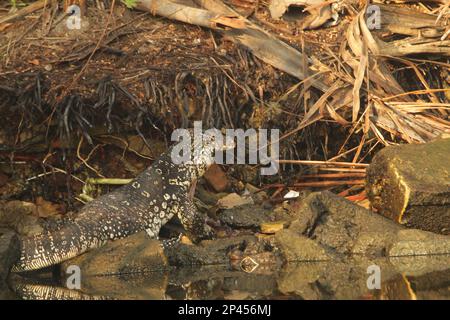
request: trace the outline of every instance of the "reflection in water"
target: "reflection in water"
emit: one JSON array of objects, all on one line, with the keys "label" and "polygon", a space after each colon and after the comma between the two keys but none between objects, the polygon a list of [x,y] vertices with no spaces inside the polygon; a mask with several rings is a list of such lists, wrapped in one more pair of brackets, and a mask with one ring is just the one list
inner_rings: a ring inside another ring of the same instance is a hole
[{"label": "reflection in water", "polygon": [[[251,273],[233,270],[222,266],[207,266],[176,269],[165,272],[112,276],[83,277],[80,291],[66,289],[59,284],[65,283],[65,279],[45,279],[27,278],[17,275],[10,276],[10,286],[18,297],[25,299],[409,299],[450,299],[450,256],[434,256],[430,257],[397,258],[370,260],[362,258],[353,258],[349,260],[308,263],[290,264],[279,270],[268,270],[260,267]],[[380,289],[368,289],[367,282],[369,275],[366,268],[371,265],[380,266],[381,284]]]}]

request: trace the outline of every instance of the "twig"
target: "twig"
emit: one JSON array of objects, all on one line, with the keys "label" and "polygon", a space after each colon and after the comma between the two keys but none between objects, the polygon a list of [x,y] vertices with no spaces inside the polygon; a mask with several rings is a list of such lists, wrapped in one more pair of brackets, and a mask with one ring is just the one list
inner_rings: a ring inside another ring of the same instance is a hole
[{"label": "twig", "polygon": [[365,172],[351,172],[349,173],[339,173],[319,174],[307,174],[300,176],[300,179],[314,179],[333,178],[349,178],[354,177],[352,178],[358,177],[362,178],[366,176]]},{"label": "twig", "polygon": [[93,171],[99,176],[103,178],[105,177],[99,172],[99,171],[94,168],[87,162],[92,154],[99,145],[96,146],[92,149],[87,158],[83,158],[80,153],[80,150],[84,139],[82,135],[79,142],[79,143],[77,147],[77,158],[82,161],[84,165]]},{"label": "twig", "polygon": [[362,163],[342,162],[317,161],[309,160],[278,160],[277,162],[280,164],[289,164],[310,165],[329,166],[334,167],[332,166],[343,167],[364,167],[364,168],[369,166],[369,164]]},{"label": "twig", "polygon": [[2,18],[0,18],[0,24],[8,22],[17,18],[19,18],[25,16],[38,10],[46,6],[47,4],[47,0],[42,0],[33,3],[21,9],[16,12],[9,14]]}]

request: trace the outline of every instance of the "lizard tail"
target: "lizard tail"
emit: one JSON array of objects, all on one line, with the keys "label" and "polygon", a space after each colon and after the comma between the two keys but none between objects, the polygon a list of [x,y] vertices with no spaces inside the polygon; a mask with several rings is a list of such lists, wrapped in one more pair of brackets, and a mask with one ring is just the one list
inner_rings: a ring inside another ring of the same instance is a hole
[{"label": "lizard tail", "polygon": [[20,257],[17,263],[13,266],[12,271],[17,272],[29,271],[39,269],[56,264],[74,257],[83,253],[90,249],[97,248],[106,242],[104,241],[93,232],[84,232],[83,227],[77,224],[73,224],[53,232],[45,233],[21,239],[21,249]]}]

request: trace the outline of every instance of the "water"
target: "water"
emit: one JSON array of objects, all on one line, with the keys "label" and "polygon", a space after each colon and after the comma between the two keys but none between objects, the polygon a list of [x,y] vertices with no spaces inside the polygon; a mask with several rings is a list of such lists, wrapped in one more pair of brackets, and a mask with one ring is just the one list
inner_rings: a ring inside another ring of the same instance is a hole
[{"label": "water", "polygon": [[[49,299],[310,299],[405,299],[409,300],[424,299],[450,299],[450,256],[432,256],[428,257],[395,258],[370,260],[363,258],[354,258],[346,260],[322,262],[289,264],[278,270],[273,270],[260,266],[251,273],[231,269],[225,266],[209,266],[182,268],[174,268],[169,271],[126,275],[85,277],[81,279],[81,290],[70,290],[64,287],[67,279],[57,279],[49,274],[39,274],[26,278],[11,275],[10,286],[14,291],[17,298],[32,299],[38,298]],[[376,282],[379,269],[380,283]]]}]

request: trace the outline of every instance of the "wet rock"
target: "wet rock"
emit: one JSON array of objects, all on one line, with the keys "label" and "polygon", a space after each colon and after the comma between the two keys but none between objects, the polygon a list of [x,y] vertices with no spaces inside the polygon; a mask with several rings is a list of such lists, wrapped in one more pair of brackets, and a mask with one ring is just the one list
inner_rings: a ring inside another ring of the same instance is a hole
[{"label": "wet rock", "polygon": [[14,291],[11,290],[8,285],[4,282],[0,282],[0,300],[17,300],[18,298]]},{"label": "wet rock", "polygon": [[231,261],[231,266],[236,270],[241,270],[249,273],[270,274],[278,270],[284,264],[286,260],[283,255],[283,252],[276,245],[273,236],[258,235],[258,241],[251,242],[247,242],[246,245],[235,249],[229,254]]},{"label": "wet rock", "polygon": [[445,269],[447,270],[436,271],[425,274],[418,276],[405,276],[406,281],[408,281],[409,288],[414,288],[414,295],[416,299],[425,300],[425,299],[438,300],[436,299],[449,300],[450,298],[450,290],[448,290],[450,283],[450,268]]},{"label": "wet rock", "polygon": [[[105,296],[93,296],[82,292],[77,290],[73,290],[63,287],[55,285],[51,285],[44,283],[29,283],[29,279],[23,280],[15,279],[11,281],[14,288],[14,292],[20,299],[25,300],[109,300],[113,298]],[[16,279],[19,276],[14,275]]]},{"label": "wet rock", "polygon": [[[418,298],[426,298],[431,295],[436,298],[443,298],[448,297],[448,289],[450,268],[448,262],[449,257],[437,256],[426,256],[422,257],[382,258],[370,259],[363,257],[353,257],[349,259],[326,261],[328,262],[289,263],[281,272],[278,278],[278,290],[287,295],[296,295],[300,298],[309,300],[326,299],[403,299],[414,300]],[[368,278],[373,273],[367,271],[374,266],[378,267],[380,271],[380,289],[368,288]],[[418,273],[416,269],[418,265],[428,266]]]},{"label": "wet rock", "polygon": [[435,234],[419,230],[410,230],[382,216],[365,209],[329,192],[314,193],[307,197],[297,209],[295,215],[299,218],[292,222],[288,229],[312,239],[326,249],[328,254],[349,255],[355,254],[368,256],[429,255],[450,253],[450,237]]},{"label": "wet rock", "polygon": [[408,288],[409,296],[413,299],[444,299],[448,300],[450,296],[448,288],[450,284],[450,255],[437,255],[435,256],[398,257],[389,258],[389,262],[394,266],[398,273],[402,275],[403,280]]},{"label": "wet rock", "polygon": [[274,218],[272,212],[266,208],[260,205],[253,205],[250,204],[230,209],[224,210],[218,214],[219,220],[228,225],[235,228],[248,228],[259,229],[260,224],[273,221]]},{"label": "wet rock", "polygon": [[383,284],[387,284],[399,274],[395,271],[386,259],[368,260],[370,259],[352,259],[336,260],[321,262],[290,263],[282,270],[278,280],[278,288],[283,294],[296,295],[300,298],[309,300],[326,299],[359,299],[373,292],[367,286],[367,279],[368,277],[367,268],[372,265],[376,265],[380,267],[382,274],[382,280]]},{"label": "wet rock", "polygon": [[167,277],[167,272],[157,271],[157,272],[114,275],[92,276],[81,275],[81,281],[79,289],[70,289],[67,285],[68,279],[63,277],[57,281],[51,278],[38,279],[29,277],[25,278],[17,274],[12,274],[9,282],[15,293],[21,298],[27,300],[112,300],[116,299],[147,300],[164,299],[168,280]]},{"label": "wet rock", "polygon": [[219,165],[215,164],[214,164],[204,173],[204,178],[211,187],[217,192],[221,192],[225,191],[228,187],[229,186],[229,182],[225,173]]},{"label": "wet rock", "polygon": [[0,282],[5,281],[9,273],[11,267],[17,260],[19,256],[19,240],[17,236],[13,231],[6,229],[0,229]]},{"label": "wet rock", "polygon": [[6,229],[0,229],[0,300],[13,299],[14,295],[10,291],[6,283],[6,280],[12,266],[17,260],[19,257],[19,240],[17,236],[13,231]]},{"label": "wet rock", "polygon": [[230,295],[235,297],[240,296],[251,299],[270,297],[274,295],[277,290],[276,274],[269,274],[247,273],[241,271],[229,270],[229,266],[197,266],[195,267],[174,268],[170,272],[170,284],[175,287],[170,288],[168,295],[175,299],[225,299],[230,298]]},{"label": "wet rock", "polygon": [[165,292],[168,281],[167,271],[158,270],[150,272],[123,274],[119,275],[99,276],[89,276],[81,279],[81,292],[90,296],[97,297],[107,297],[108,299],[145,300],[160,300],[165,299]]},{"label": "wet rock", "polygon": [[21,235],[26,236],[34,235],[42,232],[44,230],[40,224],[40,220],[37,216],[37,208],[35,204],[22,201],[10,201],[8,202],[0,202],[0,227],[6,227],[11,228]]},{"label": "wet rock", "polygon": [[[397,257],[390,257],[389,261],[399,273],[412,277],[420,277],[429,273],[445,271],[450,271],[450,255],[436,255],[432,256],[419,256]],[[450,280],[449,276],[447,280]]]},{"label": "wet rock", "polygon": [[389,249],[388,256],[401,256],[424,255],[429,254],[431,248],[434,254],[446,254],[450,253],[450,237],[440,237],[433,233],[423,231],[415,229],[411,229],[409,230],[400,230],[397,232],[395,240]]},{"label": "wet rock", "polygon": [[367,193],[373,207],[379,213],[408,227],[420,229],[450,235],[450,138],[443,138],[430,143],[393,146],[385,148],[376,155],[367,171]]},{"label": "wet rock", "polygon": [[[15,282],[15,291],[24,298],[57,299],[202,299],[221,299],[233,297],[244,297],[250,299],[273,298],[332,299],[385,299],[448,298],[448,261],[441,259],[442,255],[432,257],[421,257],[368,259],[361,257],[339,260],[332,260],[324,262],[290,263],[280,271],[266,274],[248,273],[232,270],[226,265],[200,266],[177,268],[171,268],[166,272],[109,276],[93,276],[83,277],[80,291],[68,290],[63,283],[51,285],[47,282]],[[367,288],[368,266],[379,266],[381,273],[381,289]],[[416,259],[420,259],[420,265],[430,265],[424,272],[416,273]],[[396,267],[400,265],[405,267],[401,270]],[[391,263],[395,260],[396,264]]]},{"label": "wet rock", "polygon": [[286,261],[321,261],[328,260],[330,257],[320,245],[312,240],[295,232],[291,230],[283,230],[275,234],[276,245],[280,250],[282,255],[285,257]]},{"label": "wet rock", "polygon": [[230,259],[228,254],[235,248],[241,248],[246,247],[249,243],[256,242],[257,238],[253,236],[239,236],[235,237],[213,240],[204,240],[198,245],[192,245],[178,244],[172,247],[167,248],[164,250],[170,266],[175,266],[209,265],[228,264]]},{"label": "wet rock", "polygon": [[110,275],[150,272],[165,269],[167,266],[167,261],[160,242],[153,239],[149,239],[145,232],[141,232],[131,236],[111,242],[100,248],[88,252],[65,262],[61,266],[61,271],[64,274],[68,267],[72,265],[79,266],[83,276]]}]

